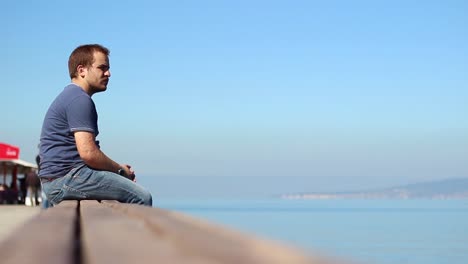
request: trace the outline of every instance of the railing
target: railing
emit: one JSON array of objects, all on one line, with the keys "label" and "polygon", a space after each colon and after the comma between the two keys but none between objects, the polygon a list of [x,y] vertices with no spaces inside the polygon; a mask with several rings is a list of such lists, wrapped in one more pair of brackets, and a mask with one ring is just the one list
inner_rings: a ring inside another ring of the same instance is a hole
[{"label": "railing", "polygon": [[338,261],[312,255],[303,251],[275,242],[255,237],[179,213],[162,209],[120,203],[112,201],[65,201],[57,206],[43,211],[28,221],[0,244],[0,263],[6,264],[15,263],[55,263],[60,264],[105,263],[237,263],[248,264],[258,263],[267,264],[338,263]]}]

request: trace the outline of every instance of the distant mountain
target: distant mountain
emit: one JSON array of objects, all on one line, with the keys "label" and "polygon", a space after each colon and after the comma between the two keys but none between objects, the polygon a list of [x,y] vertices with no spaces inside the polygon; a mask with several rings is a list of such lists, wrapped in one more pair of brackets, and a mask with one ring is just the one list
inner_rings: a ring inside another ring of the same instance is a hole
[{"label": "distant mountain", "polygon": [[448,179],[439,181],[427,182],[398,186],[390,188],[377,189],[373,190],[346,192],[307,193],[301,193],[285,194],[281,195],[281,198],[288,199],[468,199],[468,178],[456,178],[454,179]]}]

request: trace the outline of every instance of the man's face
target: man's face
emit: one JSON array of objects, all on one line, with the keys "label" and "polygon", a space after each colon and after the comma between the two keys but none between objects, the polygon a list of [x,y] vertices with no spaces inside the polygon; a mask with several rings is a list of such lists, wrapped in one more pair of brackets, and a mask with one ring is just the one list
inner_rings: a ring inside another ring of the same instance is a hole
[{"label": "man's face", "polygon": [[110,70],[110,66],[108,57],[104,54],[100,52],[94,52],[94,63],[87,69],[87,73],[85,78],[89,86],[93,93],[101,92],[106,90],[109,79],[111,75]]}]

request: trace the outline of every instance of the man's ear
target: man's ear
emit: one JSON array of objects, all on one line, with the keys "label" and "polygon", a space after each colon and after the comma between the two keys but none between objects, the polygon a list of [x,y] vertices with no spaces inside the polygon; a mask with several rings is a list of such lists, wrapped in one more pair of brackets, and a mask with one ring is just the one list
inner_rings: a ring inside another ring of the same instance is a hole
[{"label": "man's ear", "polygon": [[78,75],[79,76],[83,78],[84,78],[87,72],[87,68],[86,67],[82,65],[78,65],[77,67],[77,71]]}]

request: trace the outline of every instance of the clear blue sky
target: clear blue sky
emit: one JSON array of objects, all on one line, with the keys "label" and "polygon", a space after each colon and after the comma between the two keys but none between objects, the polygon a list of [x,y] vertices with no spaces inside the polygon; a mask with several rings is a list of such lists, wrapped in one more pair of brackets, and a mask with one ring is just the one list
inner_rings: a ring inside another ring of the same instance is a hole
[{"label": "clear blue sky", "polygon": [[277,192],[282,188],[294,191],[372,187],[400,183],[468,176],[468,1],[141,1],[114,1],[5,1],[1,3],[0,22],[1,93],[0,140],[21,147],[21,159],[34,161],[43,117],[50,103],[69,81],[67,70],[67,57],[76,46],[87,43],[101,43],[111,50],[111,80],[106,92],[93,96],[98,108],[101,147],[114,160],[132,164],[138,174],[164,178],[189,177],[194,183],[210,177],[224,184],[225,188],[248,186]]}]

